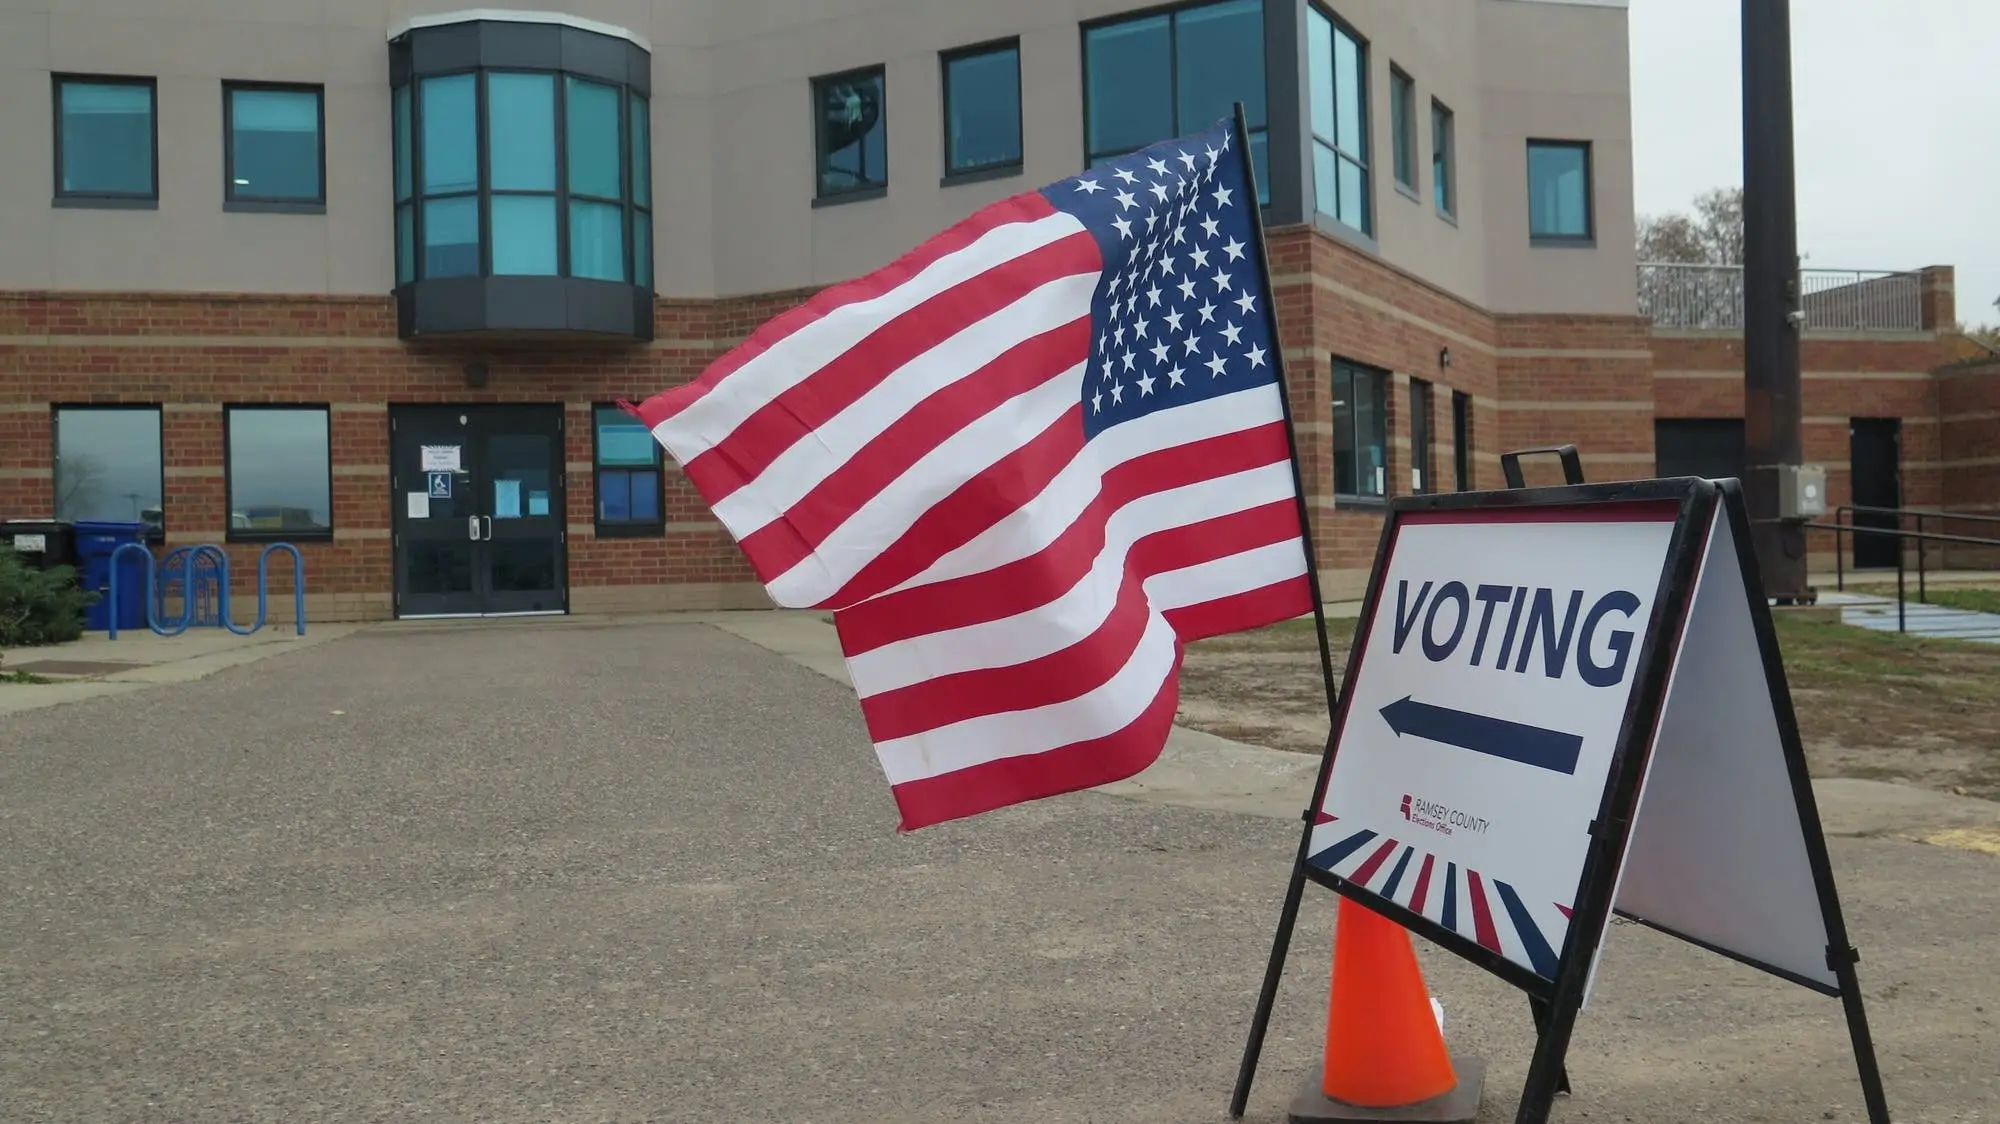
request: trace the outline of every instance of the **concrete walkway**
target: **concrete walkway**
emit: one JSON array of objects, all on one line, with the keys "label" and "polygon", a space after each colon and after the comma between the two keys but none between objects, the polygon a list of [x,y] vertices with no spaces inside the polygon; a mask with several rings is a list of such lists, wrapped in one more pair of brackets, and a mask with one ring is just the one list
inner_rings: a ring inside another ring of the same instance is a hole
[{"label": "concrete walkway", "polygon": [[[482,1120],[503,1124],[729,1121],[733,1124],[1114,1124],[1221,1120],[1297,835],[1311,761],[1178,733],[1162,765],[1112,791],[1057,797],[901,836],[827,625],[806,615],[723,614],[704,618],[385,625],[164,689],[24,712],[0,720],[0,1117],[7,1124],[190,1121]],[[1568,1065],[1578,1093],[1557,1108],[1557,1121],[1858,1120],[1857,1095],[1839,1004],[1634,925],[1615,928]],[[1990,968],[2000,886],[1988,855],[1868,836],[1831,841],[1877,1044],[1898,1121],[1986,1120],[2000,1100],[2000,980]],[[1484,1121],[1510,1120],[1530,1049],[1529,1014],[1518,990],[1418,942],[1454,1046],[1489,1064]],[[1332,896],[1308,895],[1248,1121],[1275,1124],[1298,1081],[1314,1072],[1324,1027]],[[1939,823],[1926,793],[1918,810],[1841,821],[1857,836]]]},{"label": "concrete walkway", "polygon": [[[1913,593],[1904,602],[1901,629],[1910,635],[1935,639],[1947,639],[2000,644],[2000,615],[1917,602]],[[1896,599],[1868,593],[1830,591],[1819,594],[1819,605],[1837,607],[1842,623],[1875,631],[1896,632],[1900,629]]]},{"label": "concrete walkway", "polygon": [[86,634],[81,640],[61,645],[10,649],[0,652],[0,673],[21,673],[42,682],[0,682],[0,715],[201,679],[221,670],[304,649],[347,636],[364,626],[353,624],[308,624],[305,636],[297,635],[291,626],[267,626],[246,637],[218,628],[196,628],[174,637],[163,637],[147,629],[121,632],[115,641],[102,632]]}]

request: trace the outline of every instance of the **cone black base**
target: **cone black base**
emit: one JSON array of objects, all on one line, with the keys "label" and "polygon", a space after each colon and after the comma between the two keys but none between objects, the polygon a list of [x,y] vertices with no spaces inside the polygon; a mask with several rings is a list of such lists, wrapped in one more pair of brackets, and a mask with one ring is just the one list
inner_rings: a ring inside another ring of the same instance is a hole
[{"label": "cone black base", "polygon": [[1483,1091],[1484,1065],[1482,1060],[1453,1054],[1451,1060],[1459,1083],[1454,1089],[1439,1097],[1415,1104],[1388,1108],[1369,1108],[1345,1104],[1323,1095],[1318,1075],[1311,1076],[1289,1106],[1287,1120],[1292,1124],[1372,1124],[1376,1122],[1406,1122],[1410,1124],[1472,1124],[1479,1110]]}]

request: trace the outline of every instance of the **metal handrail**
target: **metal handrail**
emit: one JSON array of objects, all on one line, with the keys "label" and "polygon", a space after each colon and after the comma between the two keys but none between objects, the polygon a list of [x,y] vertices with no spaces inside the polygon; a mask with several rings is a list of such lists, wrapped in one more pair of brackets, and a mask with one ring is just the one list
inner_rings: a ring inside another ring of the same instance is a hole
[{"label": "metal handrail", "polygon": [[1919,511],[1914,509],[1886,508],[1867,505],[1840,505],[1834,509],[1834,523],[1808,522],[1802,525],[1808,529],[1831,530],[1835,534],[1837,589],[1844,592],[1844,558],[1843,533],[1869,533],[1895,536],[1898,540],[1896,551],[1896,591],[1898,632],[1906,632],[1906,576],[1907,564],[1902,539],[1916,540],[1918,547],[1918,578],[1920,603],[1928,603],[1925,579],[1925,542],[1935,542],[2000,548],[2000,537],[1981,537],[1906,530],[1899,525],[1892,528],[1863,528],[1839,521],[1841,514],[1859,512],[1874,514],[1912,515],[1918,516],[1919,528],[1923,517],[1957,518],[1977,522],[2000,523],[2000,516]]}]

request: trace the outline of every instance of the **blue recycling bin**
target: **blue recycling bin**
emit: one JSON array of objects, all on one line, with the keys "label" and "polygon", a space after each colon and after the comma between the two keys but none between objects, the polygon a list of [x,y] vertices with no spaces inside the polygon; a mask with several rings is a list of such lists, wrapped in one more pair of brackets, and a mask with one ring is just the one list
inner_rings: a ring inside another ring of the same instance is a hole
[{"label": "blue recycling bin", "polygon": [[114,579],[118,584],[118,630],[123,631],[147,628],[147,605],[151,592],[148,587],[146,561],[136,552],[128,552],[118,558],[114,574],[113,555],[120,546],[130,543],[143,543],[148,524],[140,522],[77,521],[74,526],[79,583],[82,588],[99,594],[99,599],[87,606],[85,625],[87,631],[108,631],[111,623],[110,587]]}]

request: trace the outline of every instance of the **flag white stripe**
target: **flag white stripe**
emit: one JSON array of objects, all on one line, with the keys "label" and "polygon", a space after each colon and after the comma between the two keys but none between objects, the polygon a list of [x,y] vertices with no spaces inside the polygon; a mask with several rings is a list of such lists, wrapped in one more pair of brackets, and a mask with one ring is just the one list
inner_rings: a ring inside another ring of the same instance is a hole
[{"label": "flag white stripe", "polygon": [[[1155,609],[1165,611],[1200,604],[1304,575],[1307,569],[1303,545],[1298,539],[1266,545],[1180,569],[1161,573],[1147,580],[1145,584],[1149,599]],[[1287,474],[1287,496],[1290,492],[1288,462],[1276,466]]]},{"label": "flag white stripe", "polygon": [[1104,684],[1075,698],[1034,708],[986,714],[910,736],[877,743],[878,756],[891,786],[945,774],[1007,758],[1030,755],[1110,735],[1132,724],[1152,702],[1167,677],[1173,673],[1176,637],[1162,616],[1152,615],[1132,657]]},{"label": "flag white stripe", "polygon": [[933,505],[1007,455],[1020,433],[1039,433],[1077,405],[1077,386],[1085,365],[1080,363],[1006,402],[938,444],[889,485],[872,495],[820,543],[818,548],[766,586],[775,603],[785,607],[815,606],[833,595],[881,553],[883,545],[899,539]]},{"label": "flag white stripe", "polygon": [[845,305],[787,335],[719,381],[708,392],[654,429],[656,437],[682,465],[718,444],[762,407],[843,355],[883,325],[925,301],[1013,259],[1086,229],[1068,213],[1058,212],[1033,221],[1008,223],[989,230],[965,247],[940,257],[908,280],[875,297]]},{"label": "flag white stripe", "polygon": [[894,589],[907,589],[986,571],[1037,554],[1055,541],[1082,513],[1102,489],[1102,477],[1121,464],[1144,455],[1282,420],[1283,406],[1274,384],[1170,408],[1114,426],[1093,439],[1035,498]]},{"label": "flag white stripe", "polygon": [[[1104,543],[1089,569],[1069,590],[1039,606],[1006,617],[901,640],[850,658],[848,663],[857,692],[864,698],[944,675],[985,668],[1010,666],[1052,654],[1096,631],[1109,616],[1118,599],[1128,555],[1135,542],[1159,531],[1219,517],[1292,497],[1293,485],[1289,462],[1281,462],[1137,498],[1109,516]],[[1194,601],[1174,601],[1175,606],[1209,599],[1197,596]],[[1296,542],[1291,548],[1304,557]]]},{"label": "flag white stripe", "polygon": [[[781,517],[922,400],[975,373],[1020,343],[1077,319],[1077,309],[1086,308],[1100,275],[1095,271],[1063,277],[1041,285],[1003,309],[973,323],[896,370],[802,440],[789,447],[752,480],[713,506],[716,515],[739,540]],[[678,418],[664,424],[673,428]]]},{"label": "flag white stripe", "polygon": [[[1150,706],[1173,669],[1178,639],[1161,614],[1153,611],[1132,657],[1105,684],[1075,698],[1030,709],[986,714],[924,732],[876,744],[878,756],[890,784],[903,784],[1007,758],[1031,755],[1110,735],[1132,724]],[[1229,564],[1239,555],[1202,565],[1214,568],[1214,575],[1199,582],[1207,600],[1263,587],[1273,569],[1260,562],[1232,570]],[[1162,574],[1146,581],[1149,598],[1155,581],[1168,575]]]}]

